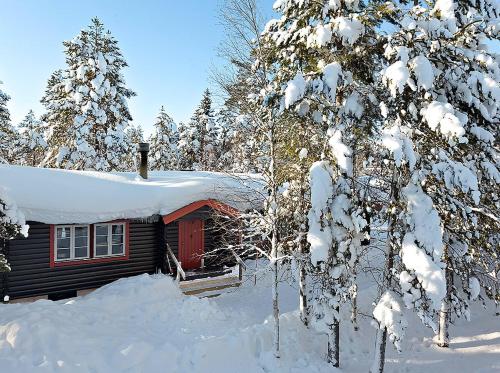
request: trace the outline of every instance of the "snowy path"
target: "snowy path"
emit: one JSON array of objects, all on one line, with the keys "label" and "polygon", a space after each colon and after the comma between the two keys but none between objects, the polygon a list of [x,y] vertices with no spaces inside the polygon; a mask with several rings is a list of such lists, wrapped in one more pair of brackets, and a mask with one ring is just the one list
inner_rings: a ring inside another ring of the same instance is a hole
[{"label": "snowy path", "polygon": [[[0,372],[153,372],[236,372],[240,373],[271,372],[333,372],[324,360],[326,338],[302,327],[294,310],[296,306],[296,290],[287,284],[281,286],[282,334],[282,357],[279,361],[272,357],[272,325],[270,321],[271,308],[269,279],[263,277],[255,288],[251,279],[240,289],[209,300],[183,296],[169,278],[144,275],[118,281],[84,297],[59,302],[41,301],[31,304],[0,305]],[[413,326],[404,344],[404,353],[398,356],[389,345],[387,372],[500,372],[500,318],[492,316],[492,310],[488,310],[470,323],[460,320],[452,331],[455,337],[449,350],[439,349],[432,344],[431,332],[421,327],[417,320],[410,319]],[[344,372],[366,372],[371,360],[374,331],[367,319],[361,319],[361,331],[355,333],[348,322],[342,324],[342,363]],[[374,288],[366,287],[361,293],[362,300],[370,300]],[[370,305],[362,302],[362,308]]]}]

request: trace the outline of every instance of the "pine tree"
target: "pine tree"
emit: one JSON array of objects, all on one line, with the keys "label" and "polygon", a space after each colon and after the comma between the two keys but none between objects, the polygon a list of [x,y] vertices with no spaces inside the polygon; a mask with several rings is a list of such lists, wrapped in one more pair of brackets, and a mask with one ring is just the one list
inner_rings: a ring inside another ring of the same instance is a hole
[{"label": "pine tree", "polygon": [[248,95],[255,95],[262,83],[262,78],[258,68],[254,73],[245,69],[243,73],[237,74],[236,79],[229,84],[223,86],[222,88],[226,91],[227,97],[217,116],[217,126],[219,133],[219,144],[218,148],[219,158],[219,168],[223,170],[235,172],[261,172],[265,167],[265,163],[261,157],[265,152],[266,142],[258,137],[257,122],[255,119],[255,113],[254,106],[248,104]]},{"label": "pine tree", "polygon": [[176,125],[171,117],[166,112],[162,105],[154,126],[154,131],[150,139],[151,168],[154,170],[173,170],[178,169],[177,133]]},{"label": "pine tree", "polygon": [[236,137],[236,128],[235,130],[237,119],[235,113],[227,108],[226,106],[223,106],[217,113],[215,121],[218,129],[218,137],[217,142],[218,144],[216,157],[217,161],[216,166],[216,170],[221,171],[230,171],[234,170],[236,161],[234,151],[237,144],[235,143]]},{"label": "pine tree", "polygon": [[[310,302],[312,315],[311,323],[328,335],[328,361],[339,367],[339,305],[356,296],[355,273],[367,224],[362,206],[365,201],[358,179],[363,171],[357,158],[373,145],[373,125],[375,118],[376,99],[372,92],[373,72],[380,46],[374,30],[379,21],[364,4],[356,2],[300,3],[284,0],[275,3],[276,8],[282,15],[281,19],[270,21],[266,27],[265,37],[269,44],[268,65],[278,66],[273,75],[274,81],[267,96],[277,112],[288,117],[288,132],[286,138],[290,146],[295,146],[293,153],[297,158],[295,170],[303,170],[305,165],[300,156],[305,150],[310,167],[310,209],[308,222],[297,226],[308,226],[307,240],[310,247],[310,273],[316,282],[314,295]],[[308,187],[300,172],[295,171],[300,191]],[[316,139],[316,145],[303,150],[305,139]],[[302,243],[296,249],[304,261],[304,248]],[[302,214],[306,215],[307,201],[299,205]],[[304,237],[303,227],[296,230],[297,237]],[[306,194],[303,190],[298,200],[304,199]]]},{"label": "pine tree", "polygon": [[[498,215],[498,195],[494,186],[499,180],[498,152],[493,145],[497,130],[499,97],[498,93],[498,63],[481,43],[491,26],[488,16],[493,13],[493,3],[487,1],[477,5],[448,1],[437,1],[430,7],[424,4],[400,11],[394,6],[389,17],[398,21],[396,31],[389,37],[385,52],[387,64],[381,75],[390,97],[380,105],[385,118],[382,144],[389,150],[392,177],[390,202],[387,207],[389,242],[387,257],[386,287],[402,293],[405,306],[415,310],[425,324],[437,329],[434,321],[436,313],[440,311],[440,345],[448,346],[447,326],[451,309],[458,315],[468,315],[468,300],[478,296],[479,286],[483,285],[488,295],[494,296],[493,280],[487,275],[494,267],[494,258],[498,256],[498,235],[491,235],[492,231],[498,230],[498,223],[493,217]],[[372,371],[382,372],[384,364],[384,350],[389,326],[380,325],[376,359]],[[400,340],[393,335],[392,340]]]},{"label": "pine tree", "polygon": [[[7,107],[7,103],[11,98],[0,89],[0,163],[7,162],[14,162],[14,149],[13,145],[17,139],[17,131],[12,125],[10,121],[10,115],[9,111]],[[1,80],[0,84],[2,84]]]},{"label": "pine tree", "polygon": [[[179,139],[178,143],[179,159],[179,169],[184,170],[192,170],[195,162],[195,149],[197,150],[198,143],[193,144],[194,135],[193,130],[195,129],[187,123],[180,122],[178,128],[178,135]],[[196,145],[196,148],[193,146]]]},{"label": "pine tree", "polygon": [[63,70],[60,69],[53,72],[48,81],[44,96],[42,97],[41,102],[45,108],[45,113],[42,114],[41,119],[45,126],[47,131],[47,153],[45,158],[42,163],[43,166],[52,164],[55,165],[54,160],[58,157],[59,150],[67,140],[67,131],[72,121],[72,112],[64,86]]},{"label": "pine tree", "polygon": [[7,241],[21,235],[27,236],[28,232],[28,227],[25,223],[24,215],[17,209],[17,205],[9,197],[4,189],[0,186],[0,272],[9,272],[11,268],[4,254],[4,249]]},{"label": "pine tree", "polygon": [[134,145],[145,142],[144,141],[144,132],[142,127],[140,124],[136,125],[131,124],[127,129],[127,135],[129,138],[131,143]]},{"label": "pine tree", "polygon": [[126,100],[136,94],[132,91],[126,88],[121,69],[127,66],[116,41],[109,31],[105,31],[103,24],[95,17],[90,26],[70,41],[64,42],[67,68],[60,74],[56,72],[51,78],[43,101],[47,108],[50,128],[48,141],[52,158],[48,160],[48,164],[64,168],[106,170],[123,170],[127,168],[127,155],[131,150],[130,142],[126,134],[126,129],[131,119]]},{"label": "pine tree", "polygon": [[18,125],[19,133],[19,138],[16,145],[17,147],[18,163],[35,167],[41,164],[45,156],[45,152],[47,148],[47,144],[45,140],[44,129],[42,122],[36,118],[34,113],[31,109],[22,122]]},{"label": "pine tree", "polygon": [[140,155],[137,150],[137,144],[145,142],[144,136],[143,129],[140,124],[136,125],[130,124],[126,131],[126,135],[129,140],[130,144],[130,150],[128,155],[126,158],[127,169],[130,171],[134,171],[138,169],[138,165],[140,160]]},{"label": "pine tree", "polygon": [[217,161],[216,157],[218,144],[218,132],[215,123],[210,90],[206,89],[204,93],[201,101],[199,105],[188,123],[179,126],[179,148],[181,168],[189,169],[208,170],[214,169]]}]

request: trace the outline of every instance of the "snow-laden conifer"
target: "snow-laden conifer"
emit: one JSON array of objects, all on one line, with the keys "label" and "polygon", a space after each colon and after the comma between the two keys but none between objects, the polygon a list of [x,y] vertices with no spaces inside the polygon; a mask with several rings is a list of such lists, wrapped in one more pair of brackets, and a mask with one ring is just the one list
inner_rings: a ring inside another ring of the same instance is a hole
[{"label": "snow-laden conifer", "polygon": [[45,112],[42,114],[41,119],[47,131],[46,135],[47,145],[48,146],[46,156],[42,163],[43,166],[50,165],[55,165],[54,161],[57,157],[60,148],[65,143],[67,134],[66,129],[70,126],[72,115],[71,105],[67,98],[67,94],[64,88],[64,83],[63,70],[59,69],[52,73],[48,80],[44,95],[41,100],[45,108]]},{"label": "snow-laden conifer", "polygon": [[179,143],[180,163],[182,168],[202,170],[210,170],[214,168],[217,160],[216,158],[218,142],[218,132],[215,121],[210,90],[204,90],[202,100],[189,121],[179,126]]},{"label": "snow-laden conifer", "polygon": [[[435,315],[440,310],[440,345],[448,346],[447,326],[451,307],[457,314],[468,314],[467,298],[471,298],[470,278],[481,279],[473,284],[482,283],[490,294],[494,293],[491,273],[494,268],[492,257],[498,249],[498,236],[490,233],[498,229],[498,193],[494,190],[498,184],[498,153],[492,140],[498,132],[499,75],[498,63],[482,41],[493,25],[488,16],[494,14],[492,3],[487,1],[477,5],[444,0],[429,5],[424,4],[401,10],[394,5],[391,17],[397,20],[395,32],[389,37],[384,54],[388,64],[381,73],[382,82],[387,88],[387,99],[379,105],[384,116],[382,144],[390,154],[392,175],[390,201],[387,209],[389,236],[388,261],[386,285],[402,292],[406,306],[414,309],[424,322],[436,330]],[[378,345],[377,372],[383,369],[383,345]]]},{"label": "snow-laden conifer", "polygon": [[15,202],[9,196],[4,188],[0,186],[0,272],[7,272],[11,270],[9,263],[3,252],[7,241],[15,238],[20,235],[27,236],[28,234],[28,227],[25,223],[24,215],[19,211]]},{"label": "snow-laden conifer", "polygon": [[144,135],[143,127],[139,124],[135,125],[131,123],[126,130],[126,134],[129,140],[130,144],[130,150],[128,155],[126,159],[127,165],[127,169],[131,171],[135,171],[138,169],[138,165],[140,160],[140,154],[137,150],[137,144],[145,142]]},{"label": "snow-laden conifer", "polygon": [[176,125],[171,117],[166,112],[163,106],[162,106],[155,122],[153,133],[149,139],[150,145],[150,161],[151,169],[156,170],[169,170],[178,169],[178,154],[177,145],[178,137]]},{"label": "snow-laden conifer", "polygon": [[129,140],[125,133],[131,117],[126,100],[136,94],[127,88],[121,70],[127,66],[116,41],[111,34],[98,19],[94,17],[90,26],[72,40],[64,42],[67,68],[60,74],[56,73],[51,78],[43,101],[48,109],[50,157],[47,163],[58,167],[76,169],[122,170],[127,168],[126,158],[130,148]]},{"label": "snow-laden conifer", "polygon": [[[12,126],[10,118],[10,113],[7,107],[7,103],[10,99],[10,97],[0,89],[0,163],[13,162],[14,153],[14,145],[17,138],[17,133],[16,129]],[[2,84],[1,80],[0,84]]]},{"label": "snow-laden conifer", "polygon": [[47,145],[45,138],[45,129],[42,122],[36,118],[34,113],[31,109],[24,119],[18,124],[19,137],[16,143],[17,163],[30,166],[39,166],[42,162],[45,156]]},{"label": "snow-laden conifer", "polygon": [[[329,335],[328,359],[335,366],[339,366],[339,307],[345,301],[356,296],[356,270],[367,223],[363,212],[364,189],[358,180],[362,173],[360,155],[369,149],[373,124],[376,117],[376,101],[371,84],[377,60],[374,56],[380,47],[374,31],[378,20],[362,2],[298,2],[285,0],[275,2],[275,9],[283,15],[280,19],[269,22],[264,35],[269,43],[268,64],[276,67],[273,84],[269,89],[267,98],[277,111],[287,118],[291,145],[296,147],[294,153],[299,156],[305,144],[293,141],[292,132],[316,145],[309,147],[308,161],[311,166],[310,180],[311,186],[311,209],[309,213],[307,240],[310,246],[312,268],[311,273],[317,285],[311,305],[312,322]],[[317,198],[323,203],[313,203]],[[296,234],[302,235],[300,228]]]}]

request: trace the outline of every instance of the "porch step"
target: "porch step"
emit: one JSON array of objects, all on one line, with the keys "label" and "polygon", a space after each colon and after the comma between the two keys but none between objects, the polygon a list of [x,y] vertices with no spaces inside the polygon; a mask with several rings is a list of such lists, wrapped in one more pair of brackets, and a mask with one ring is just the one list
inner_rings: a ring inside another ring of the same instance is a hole
[{"label": "porch step", "polygon": [[222,277],[208,278],[203,278],[192,280],[182,281],[178,284],[182,292],[187,295],[210,296],[215,296],[221,293],[224,289],[236,287],[240,286],[241,282],[237,276],[220,276]]},{"label": "porch step", "polygon": [[189,281],[201,279],[214,278],[224,276],[232,273],[232,269],[230,268],[226,268],[228,269],[222,269],[208,270],[204,269],[199,271],[188,272],[188,271],[185,272],[186,276],[186,280],[182,280],[185,281]]}]

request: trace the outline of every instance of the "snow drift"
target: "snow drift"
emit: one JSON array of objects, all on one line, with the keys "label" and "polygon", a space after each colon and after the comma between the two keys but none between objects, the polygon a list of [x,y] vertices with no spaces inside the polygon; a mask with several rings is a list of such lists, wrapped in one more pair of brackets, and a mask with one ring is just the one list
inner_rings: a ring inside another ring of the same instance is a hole
[{"label": "snow drift", "polygon": [[37,168],[18,166],[0,165],[0,184],[17,204],[20,211],[25,215],[26,219],[49,224],[70,223],[92,223],[124,218],[142,218],[156,214],[165,215],[198,200],[215,199],[242,210],[250,207],[259,200],[260,183],[257,176],[233,175],[211,172],[177,171],[152,172],[147,180],[142,179],[135,173],[108,173],[89,171],[77,171]]}]

